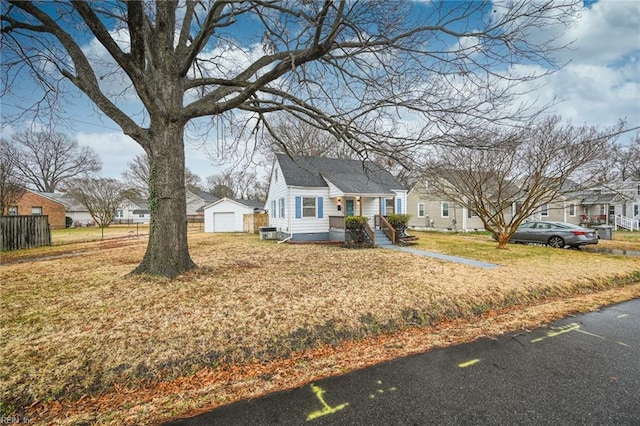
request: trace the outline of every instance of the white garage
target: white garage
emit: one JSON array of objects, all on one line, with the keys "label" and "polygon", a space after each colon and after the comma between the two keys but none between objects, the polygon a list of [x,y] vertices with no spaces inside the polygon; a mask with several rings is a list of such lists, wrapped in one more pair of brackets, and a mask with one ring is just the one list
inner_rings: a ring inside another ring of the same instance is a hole
[{"label": "white garage", "polygon": [[262,204],[249,200],[244,200],[223,198],[204,207],[204,228],[205,232],[215,233],[230,232],[243,232],[243,219],[245,214],[253,214],[254,212],[263,210]]}]

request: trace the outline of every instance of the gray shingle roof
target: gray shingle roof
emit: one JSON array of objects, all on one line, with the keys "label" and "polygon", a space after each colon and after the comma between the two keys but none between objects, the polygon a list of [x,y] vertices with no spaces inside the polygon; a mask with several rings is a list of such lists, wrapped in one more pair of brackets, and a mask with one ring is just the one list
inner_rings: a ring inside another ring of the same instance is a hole
[{"label": "gray shingle roof", "polygon": [[264,207],[264,203],[261,203],[253,200],[239,199],[235,199],[233,200],[244,205],[248,207],[251,207],[255,209],[263,209]]},{"label": "gray shingle roof", "polygon": [[401,190],[405,187],[390,173],[372,162],[368,161],[339,159],[320,157],[297,157],[291,158],[284,154],[277,154],[277,160],[280,165],[285,181],[289,186],[312,187],[328,187],[327,180],[337,187],[345,194],[393,194],[392,190]]}]

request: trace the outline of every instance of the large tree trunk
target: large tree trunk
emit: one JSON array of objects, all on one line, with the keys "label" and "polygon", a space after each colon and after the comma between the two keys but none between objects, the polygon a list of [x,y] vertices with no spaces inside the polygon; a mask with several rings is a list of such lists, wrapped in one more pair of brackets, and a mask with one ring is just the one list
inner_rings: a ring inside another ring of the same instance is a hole
[{"label": "large tree trunk", "polygon": [[185,163],[183,135],[185,126],[177,123],[166,122],[157,126],[152,126],[152,132],[153,142],[147,150],[150,166],[149,189],[149,208],[151,212],[151,218],[149,240],[145,255],[141,263],[132,273],[146,273],[173,278],[188,270],[196,267],[189,254],[187,236],[186,196],[184,177]]}]

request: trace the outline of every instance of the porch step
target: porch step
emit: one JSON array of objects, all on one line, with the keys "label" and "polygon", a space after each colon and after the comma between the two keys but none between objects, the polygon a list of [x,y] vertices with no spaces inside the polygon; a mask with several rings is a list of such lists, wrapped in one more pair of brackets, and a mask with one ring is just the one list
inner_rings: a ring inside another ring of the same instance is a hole
[{"label": "porch step", "polygon": [[383,231],[376,229],[375,232],[375,236],[376,244],[377,246],[381,246],[392,245],[392,243],[390,239],[385,235]]}]

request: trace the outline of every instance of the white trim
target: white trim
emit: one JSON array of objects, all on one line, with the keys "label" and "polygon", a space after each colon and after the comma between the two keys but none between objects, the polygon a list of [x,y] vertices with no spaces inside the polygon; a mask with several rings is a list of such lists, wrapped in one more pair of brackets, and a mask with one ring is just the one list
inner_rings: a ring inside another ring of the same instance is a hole
[{"label": "white trim", "polygon": [[[450,203],[447,201],[441,201],[440,204],[440,217],[443,218],[449,218],[450,216]],[[444,207],[446,203],[447,209],[447,213],[445,217],[444,213]]]}]

